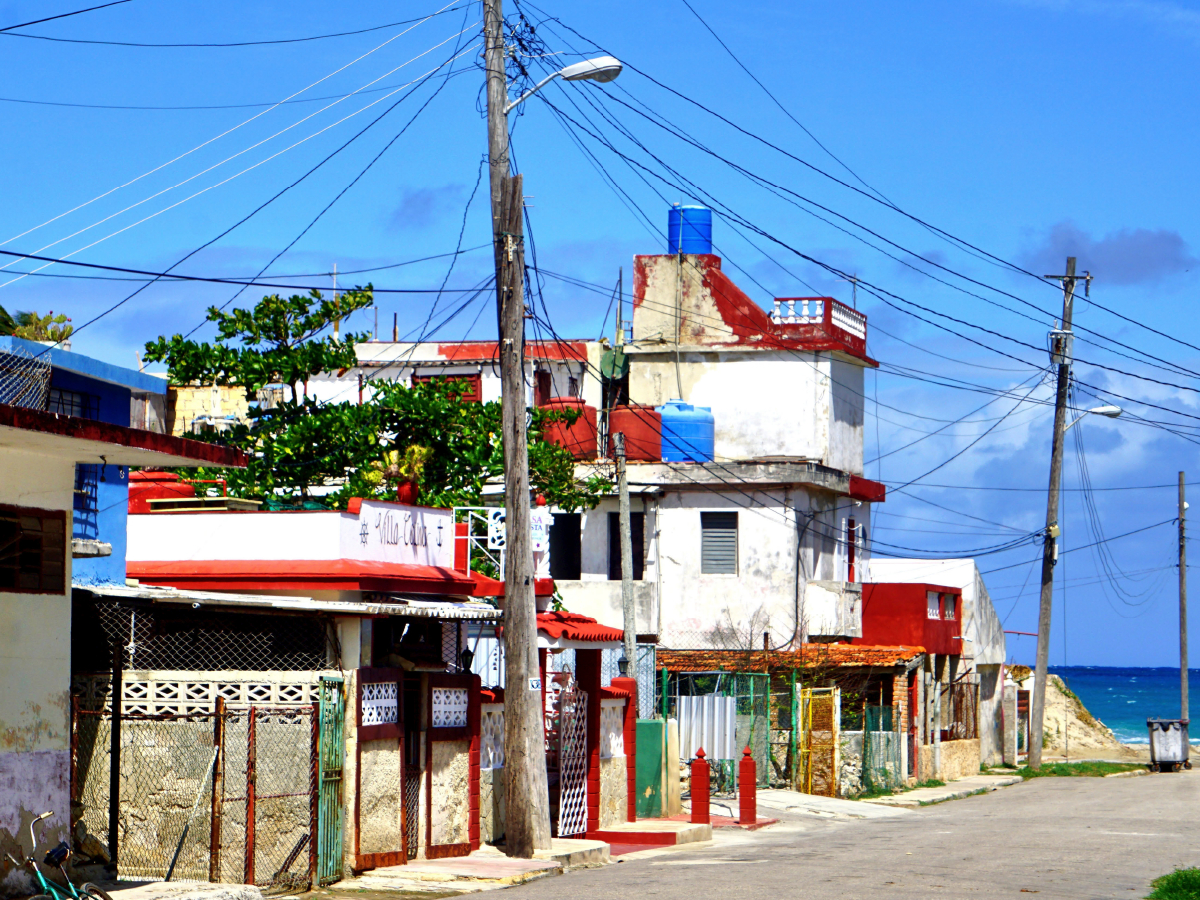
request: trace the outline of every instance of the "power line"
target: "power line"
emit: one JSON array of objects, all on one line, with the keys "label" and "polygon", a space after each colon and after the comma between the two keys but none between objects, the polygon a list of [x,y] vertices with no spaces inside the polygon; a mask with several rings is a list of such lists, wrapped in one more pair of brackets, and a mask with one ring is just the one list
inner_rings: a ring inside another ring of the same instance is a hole
[{"label": "power line", "polygon": [[[111,0],[113,1],[101,5],[43,18],[0,28],[0,34],[10,34],[16,29],[69,17],[129,2],[131,0]],[[16,36],[28,36],[26,35],[13,35]]]},{"label": "power line", "polygon": [[[295,38],[217,43],[156,43],[86,39],[77,39],[29,34],[11,34],[11,36],[54,42],[111,46],[146,48],[233,48],[300,43],[326,39],[363,34],[420,21],[424,19],[409,19],[356,30]],[[441,10],[436,15],[469,7],[469,2]],[[49,20],[45,19],[23,24],[30,25]],[[117,2],[129,2],[129,0],[117,0]],[[117,5],[111,2],[105,6]],[[18,25],[10,28],[25,27]],[[62,18],[62,15],[50,18]],[[4,28],[0,33],[7,32]]]}]

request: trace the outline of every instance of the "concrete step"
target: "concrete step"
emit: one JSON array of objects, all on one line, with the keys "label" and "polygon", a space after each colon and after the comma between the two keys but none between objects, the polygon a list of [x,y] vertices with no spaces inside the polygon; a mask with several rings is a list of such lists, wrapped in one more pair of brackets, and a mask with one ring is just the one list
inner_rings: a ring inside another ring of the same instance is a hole
[{"label": "concrete step", "polygon": [[657,846],[672,846],[689,843],[712,840],[712,824],[699,825],[667,819],[643,819],[633,823],[625,823],[586,834],[587,838],[606,842],[611,844]]},{"label": "concrete step", "polygon": [[535,859],[556,861],[566,869],[587,868],[606,865],[610,860],[610,845],[603,840],[581,839],[568,839],[554,838],[550,850],[540,850],[535,852]]}]

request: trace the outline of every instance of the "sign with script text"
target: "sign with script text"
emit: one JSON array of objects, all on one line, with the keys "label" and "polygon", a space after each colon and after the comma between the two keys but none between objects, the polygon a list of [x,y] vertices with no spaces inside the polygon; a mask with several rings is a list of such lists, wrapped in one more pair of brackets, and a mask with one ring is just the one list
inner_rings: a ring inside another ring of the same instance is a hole
[{"label": "sign with script text", "polygon": [[341,546],[343,558],[413,565],[425,565],[452,568],[454,563],[454,524],[452,511],[363,500],[356,518],[348,513],[342,515]]}]

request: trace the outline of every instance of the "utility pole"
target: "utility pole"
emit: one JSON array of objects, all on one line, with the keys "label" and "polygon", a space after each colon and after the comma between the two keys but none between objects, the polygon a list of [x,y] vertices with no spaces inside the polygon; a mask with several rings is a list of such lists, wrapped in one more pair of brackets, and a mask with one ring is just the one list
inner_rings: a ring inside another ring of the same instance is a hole
[{"label": "utility pole", "polygon": [[1188,506],[1185,499],[1185,473],[1181,471],[1178,475],[1178,537],[1180,652],[1181,692],[1181,718],[1186,725],[1189,719],[1188,647],[1187,620],[1187,573],[1186,550],[1185,515]]},{"label": "utility pole", "polygon": [[1061,532],[1058,522],[1065,421],[1071,365],[1071,338],[1073,297],[1076,281],[1076,257],[1068,257],[1066,276],[1045,276],[1060,280],[1063,287],[1063,315],[1061,328],[1051,333],[1051,359],[1058,365],[1056,402],[1052,441],[1052,453],[1044,541],[1034,690],[1030,714],[1031,733],[1027,765],[1036,770],[1041,764],[1044,723],[1044,708],[1050,638],[1054,567],[1057,561],[1057,539]]},{"label": "utility pole", "polygon": [[523,186],[521,176],[509,175],[506,62],[501,0],[484,0],[486,87],[488,115],[489,167],[493,221],[502,402],[502,427],[506,520],[504,643],[506,670],[505,725],[506,793],[506,853],[512,857],[532,858],[536,850],[550,849],[551,841],[540,674],[538,660],[533,558],[531,548],[526,396],[524,368],[523,233]]},{"label": "utility pole", "polygon": [[613,436],[618,485],[621,562],[621,583],[624,655],[636,678],[637,668],[636,645],[636,614],[633,593],[633,576],[631,520],[627,467],[625,433],[618,432]]}]

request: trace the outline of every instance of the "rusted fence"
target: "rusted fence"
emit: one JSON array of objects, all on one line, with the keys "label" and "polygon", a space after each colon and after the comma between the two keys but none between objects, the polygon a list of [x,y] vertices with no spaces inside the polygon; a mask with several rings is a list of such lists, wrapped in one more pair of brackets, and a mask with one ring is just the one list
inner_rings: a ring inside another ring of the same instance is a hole
[{"label": "rusted fence", "polygon": [[88,833],[107,838],[121,879],[192,880],[255,884],[265,889],[292,891],[308,889],[317,866],[316,817],[317,705],[226,710],[220,701],[217,711],[182,714],[125,714],[120,717],[115,834],[110,833],[110,795],[112,718],[109,712],[73,708],[71,790]]}]

